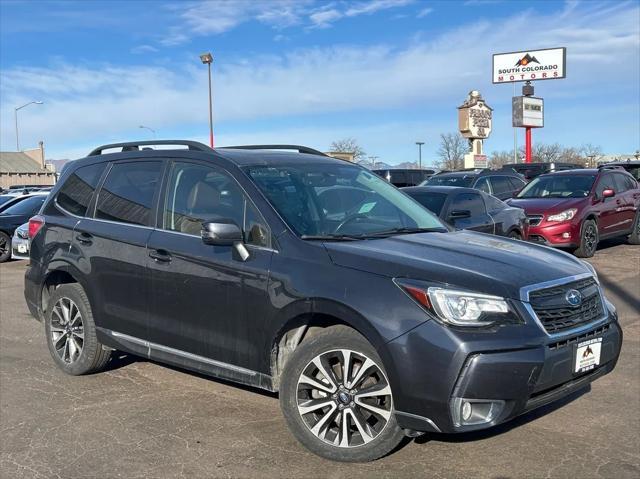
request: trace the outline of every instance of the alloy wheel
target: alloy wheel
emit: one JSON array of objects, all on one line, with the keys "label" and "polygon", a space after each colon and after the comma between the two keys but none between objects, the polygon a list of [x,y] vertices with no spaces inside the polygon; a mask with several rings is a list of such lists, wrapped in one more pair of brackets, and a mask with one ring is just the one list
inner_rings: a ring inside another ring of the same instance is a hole
[{"label": "alloy wheel", "polygon": [[53,307],[50,327],[51,341],[58,355],[65,363],[70,364],[74,363],[81,355],[84,344],[84,326],[81,313],[76,304],[69,298],[64,297],[59,299]]},{"label": "alloy wheel", "polygon": [[339,349],[320,354],[307,364],[300,375],[297,385],[297,404],[298,412],[308,428],[315,436],[324,442],[335,446],[349,448],[361,446],[374,440],[386,427],[391,417],[393,406],[391,388],[380,366],[364,354],[347,349]]},{"label": "alloy wheel", "polygon": [[596,230],[595,226],[590,224],[586,226],[584,233],[584,237],[585,241],[586,251],[591,252],[595,250],[597,242],[597,237]]}]

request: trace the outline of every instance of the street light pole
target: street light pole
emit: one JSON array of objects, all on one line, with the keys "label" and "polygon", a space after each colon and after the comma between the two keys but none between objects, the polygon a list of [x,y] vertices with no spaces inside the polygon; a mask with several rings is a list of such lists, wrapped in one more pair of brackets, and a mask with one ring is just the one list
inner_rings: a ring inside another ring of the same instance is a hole
[{"label": "street light pole", "polygon": [[140,125],[139,128],[142,129],[146,129],[152,132],[153,134],[154,139],[158,138],[157,137],[156,132],[156,130],[149,127],[148,126]]},{"label": "street light pole", "polygon": [[214,146],[213,119],[212,106],[212,93],[211,70],[211,66],[213,59],[212,54],[208,52],[199,56],[203,64],[207,64],[208,68],[208,80],[209,102],[209,122],[210,144],[211,148],[215,147]]},{"label": "street light pole", "polygon": [[422,169],[422,157],[421,153],[422,145],[426,144],[423,142],[416,142],[416,146],[417,144],[419,148],[419,169]]},{"label": "street light pole", "polygon": [[16,137],[16,151],[20,151],[19,140],[18,118],[18,111],[32,104],[36,104],[40,105],[44,103],[41,101],[31,101],[19,107],[14,108],[15,127]]}]

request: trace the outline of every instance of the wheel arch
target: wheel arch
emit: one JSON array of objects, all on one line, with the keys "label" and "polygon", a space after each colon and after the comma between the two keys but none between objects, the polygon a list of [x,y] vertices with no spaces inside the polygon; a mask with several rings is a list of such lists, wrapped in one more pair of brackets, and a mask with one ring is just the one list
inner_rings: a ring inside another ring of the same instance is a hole
[{"label": "wheel arch", "polygon": [[280,378],[285,366],[291,355],[301,343],[329,327],[333,326],[342,325],[350,327],[367,339],[380,354],[384,362],[384,357],[380,350],[380,346],[384,341],[372,325],[359,313],[350,307],[335,301],[323,299],[314,299],[307,303],[310,308],[306,311],[298,311],[282,322],[270,344],[269,357],[273,391],[279,390]]},{"label": "wheel arch", "polygon": [[67,263],[62,263],[49,270],[44,277],[40,290],[40,306],[43,316],[46,312],[50,297],[55,289],[64,284],[77,283],[88,293],[83,276],[76,268]]}]

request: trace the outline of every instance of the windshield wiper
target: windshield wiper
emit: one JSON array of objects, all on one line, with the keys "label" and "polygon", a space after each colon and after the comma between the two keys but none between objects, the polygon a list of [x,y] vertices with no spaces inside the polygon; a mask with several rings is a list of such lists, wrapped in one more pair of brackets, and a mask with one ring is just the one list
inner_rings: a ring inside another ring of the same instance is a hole
[{"label": "windshield wiper", "polygon": [[412,234],[416,233],[437,232],[447,232],[447,229],[442,227],[430,228],[417,228],[404,227],[400,228],[395,228],[372,233],[369,233],[367,236],[373,237],[388,236],[396,234]]},{"label": "windshield wiper", "polygon": [[304,240],[310,240],[333,241],[355,241],[359,240],[366,239],[366,236],[360,235],[333,234],[329,234],[325,235],[301,235],[300,238]]}]

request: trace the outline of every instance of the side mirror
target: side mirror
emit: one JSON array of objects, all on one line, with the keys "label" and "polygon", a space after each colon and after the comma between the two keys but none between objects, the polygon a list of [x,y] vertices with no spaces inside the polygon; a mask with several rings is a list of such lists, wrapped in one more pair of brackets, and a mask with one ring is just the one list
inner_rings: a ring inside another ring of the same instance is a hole
[{"label": "side mirror", "polygon": [[519,189],[512,192],[512,198],[516,198],[518,195],[522,190],[523,189]]},{"label": "side mirror", "polygon": [[202,241],[206,244],[210,245],[227,246],[243,241],[243,236],[240,227],[231,220],[222,219],[215,222],[205,222],[202,224],[201,235]]},{"label": "side mirror", "polygon": [[471,217],[471,213],[470,210],[454,210],[450,212],[449,217],[449,218],[454,219],[460,219],[467,218]]},{"label": "side mirror", "polygon": [[612,189],[605,189],[602,193],[602,198],[604,199],[608,198],[616,196],[615,195],[615,191]]}]

